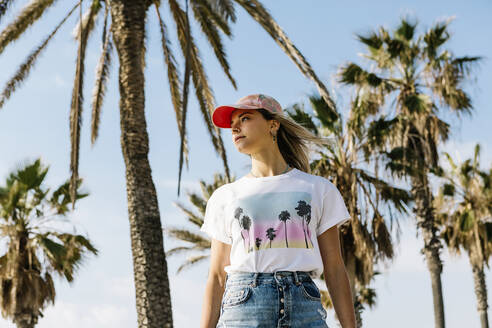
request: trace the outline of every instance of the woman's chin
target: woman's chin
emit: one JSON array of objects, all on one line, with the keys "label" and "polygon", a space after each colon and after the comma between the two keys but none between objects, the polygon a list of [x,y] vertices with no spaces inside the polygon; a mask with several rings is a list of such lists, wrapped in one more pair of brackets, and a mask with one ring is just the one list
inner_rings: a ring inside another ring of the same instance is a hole
[{"label": "woman's chin", "polygon": [[236,144],[235,146],[237,150],[241,153],[248,155],[250,154],[250,153],[247,148],[240,144]]}]

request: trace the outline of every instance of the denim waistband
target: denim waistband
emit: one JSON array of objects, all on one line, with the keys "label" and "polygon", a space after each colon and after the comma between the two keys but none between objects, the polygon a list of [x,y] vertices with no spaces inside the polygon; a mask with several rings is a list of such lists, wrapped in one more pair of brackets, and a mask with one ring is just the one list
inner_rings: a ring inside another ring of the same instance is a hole
[{"label": "denim waistband", "polygon": [[311,274],[310,272],[302,271],[286,271],[264,272],[242,272],[234,271],[226,274],[226,285],[234,285],[249,284],[255,287],[257,284],[274,283],[281,284],[289,282],[298,285],[304,281],[312,281]]}]

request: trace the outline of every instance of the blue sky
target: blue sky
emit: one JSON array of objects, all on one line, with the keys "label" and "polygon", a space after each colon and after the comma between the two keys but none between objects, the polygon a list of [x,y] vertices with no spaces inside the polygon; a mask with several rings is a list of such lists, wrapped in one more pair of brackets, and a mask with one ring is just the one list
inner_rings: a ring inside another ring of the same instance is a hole
[{"label": "blue sky", "polygon": [[[453,133],[450,141],[441,148],[461,160],[469,157],[476,141],[482,144],[482,164],[489,167],[492,160],[491,150],[488,142],[490,138],[492,74],[490,32],[491,3],[484,0],[468,1],[354,1],[348,2],[283,0],[264,3],[332,92],[342,111],[350,102],[350,91],[337,85],[334,75],[340,65],[347,61],[363,62],[358,54],[364,50],[355,38],[355,33],[363,33],[382,25],[388,28],[394,27],[402,16],[417,17],[422,29],[430,27],[436,20],[455,17],[451,25],[452,37],[448,47],[458,56],[475,55],[486,57],[476,74],[476,81],[467,87],[473,99],[475,114],[462,120],[452,119]],[[135,306],[123,160],[120,145],[117,70],[118,59],[114,58],[108,90],[101,118],[99,139],[93,147],[90,143],[90,101],[96,63],[99,56],[100,38],[98,33],[91,40],[87,55],[83,125],[81,136],[80,174],[85,180],[85,187],[92,195],[80,202],[72,218],[79,231],[87,234],[100,250],[100,256],[88,258],[73,285],[57,280],[57,301],[54,307],[47,309],[37,327],[117,327],[128,328],[136,326]],[[65,180],[69,173],[69,108],[75,65],[76,45],[71,35],[76,20],[74,15],[60,31],[44,54],[28,80],[0,111],[0,179],[24,159],[41,157],[51,167],[47,185],[57,185]],[[157,190],[163,226],[188,226],[179,210],[172,203],[176,201],[187,203],[185,190],[199,190],[198,179],[211,180],[214,172],[222,172],[221,160],[214,153],[195,101],[190,101],[189,121],[190,169],[183,174],[184,188],[179,199],[176,194],[178,167],[178,133],[168,91],[154,9],[149,10],[146,79],[146,115],[150,140],[150,160],[154,182]],[[234,39],[224,41],[233,73],[238,83],[238,91],[232,88],[203,38],[197,38],[206,69],[218,104],[232,103],[244,95],[260,92],[273,96],[285,107],[305,100],[315,89],[266,33],[241,9],[237,7],[238,21],[233,28]],[[395,261],[382,269],[374,284],[378,294],[377,306],[363,314],[365,327],[390,327],[397,321],[399,327],[433,327],[432,299],[429,276],[420,250],[422,243],[416,236],[412,217],[401,222],[404,229]],[[443,284],[447,327],[479,326],[471,271],[466,257],[452,258],[444,251]],[[178,275],[174,272],[185,258],[177,256],[168,259],[175,327],[198,327],[208,263],[203,263]],[[0,58],[0,87],[2,87],[27,55],[56,24],[72,5],[73,1],[60,1],[49,12],[46,19],[30,28],[22,39],[7,48]],[[227,129],[223,134],[232,171],[238,178],[249,171],[249,158],[235,151]],[[20,8],[16,5],[0,24],[1,31]],[[169,249],[177,244],[165,236],[165,248]],[[337,327],[331,311],[327,321],[330,327]],[[13,327],[10,323],[0,318],[0,327]],[[162,10],[165,19],[169,18],[168,9],[165,5]],[[492,281],[487,270],[487,282],[490,287]],[[175,24],[167,23],[172,30]]]}]

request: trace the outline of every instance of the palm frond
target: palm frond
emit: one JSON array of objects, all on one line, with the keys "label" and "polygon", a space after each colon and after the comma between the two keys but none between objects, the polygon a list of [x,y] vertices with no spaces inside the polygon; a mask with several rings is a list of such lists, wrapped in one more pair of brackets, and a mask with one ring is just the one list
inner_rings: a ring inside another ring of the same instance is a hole
[{"label": "palm frond", "polygon": [[376,290],[373,288],[365,287],[361,287],[358,292],[358,297],[360,301],[360,303],[365,304],[366,304],[371,308],[373,308],[376,304],[377,295],[376,294]]},{"label": "palm frond", "polygon": [[21,64],[17,71],[14,75],[6,85],[0,96],[0,110],[4,104],[11,96],[17,89],[20,85],[28,76],[31,70],[35,65],[40,55],[57,32],[70,16],[79,5],[80,4],[75,5],[55,28],[41,44],[27,57],[23,64]]},{"label": "palm frond", "polygon": [[201,255],[199,256],[195,256],[191,257],[188,259],[177,269],[176,274],[178,274],[183,270],[190,267],[192,265],[205,260],[209,258],[209,255]]},{"label": "palm frond", "polygon": [[187,40],[185,17],[185,13],[180,7],[176,0],[170,0],[169,3],[170,9],[176,23],[178,35],[178,39],[183,53],[186,53],[186,49],[188,42],[190,45],[190,53],[191,75],[195,89],[195,93],[210,136],[214,147],[221,157],[223,162],[225,173],[227,178],[230,179],[230,174],[225,149],[219,128],[212,124],[210,116],[215,107],[215,100],[209,85],[199,53],[194,41],[191,31]]},{"label": "palm frond", "polygon": [[383,87],[384,91],[391,91],[391,84],[390,84],[382,78],[373,73],[368,72],[363,69],[358,65],[354,63],[349,63],[346,65],[341,67],[339,75],[340,77],[340,82],[344,84],[362,86],[367,86],[375,88],[379,87]]},{"label": "palm frond", "polygon": [[319,133],[317,127],[314,123],[310,115],[303,110],[298,104],[294,104],[291,108],[286,109],[287,114],[291,117],[294,121],[303,126],[312,132],[316,135]]},{"label": "palm frond", "polygon": [[211,3],[212,9],[220,14],[224,19],[229,20],[229,19],[233,22],[237,21],[236,20],[235,8],[231,0],[204,0],[206,1],[210,3]]},{"label": "palm frond", "polygon": [[[68,206],[72,201],[70,193],[70,180],[66,181],[53,192],[51,197],[49,203],[56,211],[56,215],[66,215],[69,210]],[[76,200],[78,200],[86,197],[90,194],[77,190],[81,187],[82,181],[79,177],[76,187],[77,187]]]},{"label": "palm frond", "polygon": [[376,210],[373,217],[372,226],[372,230],[373,238],[375,242],[377,247],[376,256],[379,259],[393,259],[394,255],[393,243],[390,232],[388,231],[388,227],[385,223],[383,218],[380,213]]},{"label": "palm frond", "polygon": [[428,95],[419,93],[411,93],[404,96],[402,100],[403,109],[408,111],[409,115],[413,116],[414,115],[419,115],[431,113],[434,104],[432,103],[431,99]]},{"label": "palm frond", "polygon": [[337,111],[335,102],[332,99],[327,89],[318,77],[306,59],[287,36],[285,33],[259,1],[255,0],[234,0],[244,8],[253,19],[259,23],[289,57],[299,69],[306,77],[314,82],[320,94],[326,102],[335,115],[340,115]]},{"label": "palm frond", "polygon": [[477,68],[478,64],[483,60],[483,57],[477,56],[464,56],[462,57],[457,57],[452,60],[451,63],[462,76],[468,76],[472,73],[473,69]]},{"label": "palm frond", "polygon": [[207,6],[203,4],[207,2],[202,0],[199,4],[197,1],[192,1],[193,6],[192,6],[195,18],[198,22],[202,30],[213,50],[224,72],[228,78],[235,89],[237,89],[236,81],[232,76],[230,70],[230,66],[226,57],[221,37],[216,26],[212,23],[215,18],[210,16],[211,11],[207,10]]},{"label": "palm frond", "polygon": [[415,31],[417,24],[416,22],[410,22],[410,21],[406,19],[402,19],[394,34],[398,38],[403,41],[407,42],[412,40],[414,36]]},{"label": "palm frond", "polygon": [[[93,26],[96,12],[98,10],[96,6],[91,5],[90,8],[89,20],[85,26],[81,29],[78,30],[80,34],[76,69],[71,103],[70,118],[70,138],[71,150],[70,169],[71,173],[70,184],[70,191],[72,202],[72,207],[75,208],[76,194],[76,186],[78,178],[79,155],[80,147],[80,132],[82,121],[83,97],[83,82],[85,66],[85,58],[86,50],[89,34]],[[82,6],[79,6],[80,12],[79,18],[82,23]]]},{"label": "palm frond", "polygon": [[[192,4],[198,6],[203,13],[205,17],[209,19],[211,23],[222,31],[227,36],[231,37],[232,35],[229,25],[227,21],[228,17],[223,14],[220,10],[214,7],[210,0],[191,0]],[[231,1],[227,0],[232,7],[233,8]]]},{"label": "palm frond", "polygon": [[63,270],[63,258],[67,255],[67,250],[64,245],[53,240],[48,237],[47,234],[37,235],[37,240],[39,244],[42,248],[45,256],[55,271],[59,271]]},{"label": "palm frond", "polygon": [[366,123],[369,116],[373,116],[378,114],[381,107],[385,104],[385,99],[380,93],[369,90],[365,88],[360,88],[358,89],[355,97],[351,103],[349,118],[349,122],[347,122],[347,126],[351,128],[354,132],[358,133],[359,138],[362,138],[362,131],[366,129]]},{"label": "palm frond", "polygon": [[41,163],[41,159],[37,159],[31,164],[29,164],[18,169],[14,174],[16,179],[21,183],[26,186],[27,190],[33,190],[38,189],[43,182],[48,172],[49,167],[44,167]]},{"label": "palm frond", "polygon": [[58,233],[54,232],[56,233],[51,233],[63,242],[63,248],[66,250],[61,259],[61,270],[57,270],[57,272],[64,275],[68,282],[73,282],[74,275],[83,263],[85,255],[87,251],[92,253],[95,255],[99,254],[97,250],[88,239],[80,235],[75,235],[68,233]]},{"label": "palm frond", "polygon": [[[191,44],[187,41],[186,49],[184,53],[185,59],[185,68],[183,89],[182,112],[181,123],[182,129],[180,135],[179,165],[178,178],[178,183],[177,194],[179,198],[181,183],[184,151],[185,145],[186,125],[186,121],[188,109],[188,102],[190,79],[190,72],[191,68],[190,63]],[[186,39],[189,40],[191,31],[189,20],[189,2],[190,1],[186,0],[185,24],[186,26]]]},{"label": "palm frond", "polygon": [[206,238],[199,234],[194,233],[188,230],[179,228],[174,228],[170,227],[172,228],[166,228],[165,231],[168,235],[174,238],[197,245],[203,246],[204,248],[209,247],[210,243],[210,239]]},{"label": "palm frond", "polygon": [[8,11],[15,0],[2,0],[0,3],[0,24],[2,19],[2,18],[5,14]]},{"label": "palm frond", "polygon": [[12,23],[9,24],[0,34],[0,55],[5,50],[6,46],[15,41],[26,31],[28,27],[35,23],[43,14],[46,10],[54,4],[56,0],[33,0],[25,7],[24,7]]},{"label": "palm frond", "polygon": [[341,132],[342,127],[342,123],[339,116],[330,109],[328,105],[323,99],[318,96],[309,96],[309,101],[312,107],[316,117],[321,123],[322,127],[327,129],[331,132],[335,133],[339,135]]},{"label": "palm frond", "polygon": [[398,118],[388,119],[383,115],[378,119],[371,122],[367,131],[368,143],[373,147],[380,147],[385,144],[392,135],[392,129],[396,126],[398,122]]},{"label": "palm frond", "polygon": [[[359,169],[353,170],[359,175],[362,181],[360,181],[361,184],[370,183],[376,189],[375,191],[381,199],[387,202],[391,202],[400,213],[407,213],[407,207],[409,207],[412,201],[412,197],[408,190],[392,186],[387,182],[383,180],[378,177],[368,174],[365,170]],[[370,193],[365,196],[374,197]]]},{"label": "palm frond", "polygon": [[189,194],[189,199],[192,204],[200,211],[202,215],[205,215],[206,202],[203,198],[198,195],[194,193],[190,193],[192,194]]},{"label": "palm frond", "polygon": [[193,224],[199,227],[203,224],[203,218],[202,218],[198,216],[191,210],[187,208],[182,204],[179,202],[173,202],[173,204],[186,214],[188,216],[188,220]]},{"label": "palm frond", "polygon": [[[93,0],[90,6],[83,15],[81,19],[79,20],[72,33],[76,41],[80,39],[81,34],[80,28],[87,31],[88,35],[90,36],[94,30],[96,24],[96,20],[99,12],[102,7],[100,0]],[[107,8],[107,6],[104,7]],[[105,11],[106,13],[106,8]]]},{"label": "palm frond", "polygon": [[178,126],[178,130],[183,141],[183,146],[182,150],[186,165],[188,168],[189,160],[189,152],[187,134],[183,131],[182,122],[182,108],[181,83],[175,58],[172,52],[171,44],[167,32],[167,28],[160,14],[157,0],[154,0],[154,4],[160,25],[161,39],[165,63],[168,74],[168,82],[169,82],[171,98],[176,118],[176,122]]},{"label": "palm frond", "polygon": [[202,246],[193,246],[189,247],[182,246],[178,247],[173,248],[166,252],[166,257],[185,253],[195,251],[201,251],[210,249],[210,246],[206,247]]},{"label": "palm frond", "polygon": [[383,41],[379,35],[375,32],[371,32],[371,33],[367,35],[357,34],[356,36],[359,41],[364,44],[371,49],[375,49],[376,50],[381,48],[383,44]]},{"label": "palm frond", "polygon": [[91,142],[94,144],[98,136],[100,117],[102,105],[106,90],[106,86],[109,79],[110,68],[112,60],[112,52],[113,48],[111,32],[111,25],[107,29],[108,9],[106,5],[105,12],[104,25],[103,29],[104,33],[103,45],[101,54],[96,71],[96,76],[92,99],[92,109],[91,132]]},{"label": "palm frond", "polygon": [[438,50],[445,42],[449,40],[450,35],[447,29],[450,22],[449,20],[444,22],[439,22],[429,29],[423,38],[425,45],[424,49],[426,55],[429,60],[433,60],[436,58]]}]

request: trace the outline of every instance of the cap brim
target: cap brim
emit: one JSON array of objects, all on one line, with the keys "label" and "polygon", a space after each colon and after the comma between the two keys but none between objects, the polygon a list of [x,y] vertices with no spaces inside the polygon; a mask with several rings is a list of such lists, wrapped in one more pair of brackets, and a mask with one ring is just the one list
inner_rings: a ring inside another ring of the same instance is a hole
[{"label": "cap brim", "polygon": [[261,107],[246,105],[226,105],[224,106],[220,106],[215,109],[212,115],[212,120],[214,124],[218,127],[223,128],[231,128],[231,115],[234,110],[239,109],[258,109]]}]

